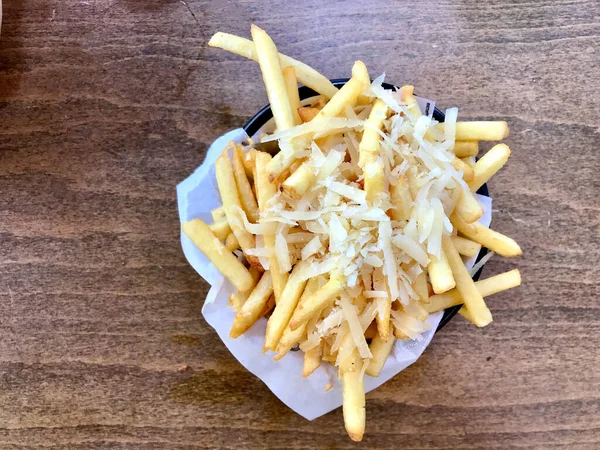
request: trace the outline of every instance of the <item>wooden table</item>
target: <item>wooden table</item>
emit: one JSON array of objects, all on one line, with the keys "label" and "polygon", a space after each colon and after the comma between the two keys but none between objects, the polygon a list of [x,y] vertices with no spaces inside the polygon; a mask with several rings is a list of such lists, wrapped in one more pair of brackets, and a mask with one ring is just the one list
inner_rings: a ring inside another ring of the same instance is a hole
[{"label": "wooden table", "polygon": [[[600,449],[600,175],[600,6],[594,1],[432,1],[415,8],[399,2],[250,2],[175,0],[15,0],[4,3],[0,60],[0,448],[106,449],[299,448],[480,449],[531,448]],[[251,22],[265,27],[284,52],[307,62],[330,77],[348,77],[352,62],[361,58],[375,75],[385,71],[394,83],[415,83],[420,94],[437,100],[440,107],[459,106],[465,119],[506,119],[510,124],[511,161],[489,185],[494,197],[494,228],[517,238],[526,253],[519,259],[492,258],[485,271],[488,276],[517,266],[523,274],[524,286],[489,299],[495,322],[483,331],[456,317],[415,365],[367,396],[368,424],[364,443],[355,445],[346,437],[340,409],[310,423],[288,409],[233,358],[199,313],[208,287],[185,261],[180,248],[175,186],[198,166],[208,145],[223,132],[240,126],[267,101],[256,64],[205,46],[217,29],[248,36]]]}]

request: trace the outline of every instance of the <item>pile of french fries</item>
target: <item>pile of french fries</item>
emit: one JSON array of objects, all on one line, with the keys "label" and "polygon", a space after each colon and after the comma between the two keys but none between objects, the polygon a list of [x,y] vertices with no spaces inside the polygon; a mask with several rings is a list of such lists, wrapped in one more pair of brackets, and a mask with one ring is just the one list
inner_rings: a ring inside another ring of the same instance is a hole
[{"label": "pile of french fries", "polygon": [[[507,122],[459,122],[456,108],[447,109],[444,124],[422,114],[411,85],[388,91],[382,87],[383,76],[372,82],[363,62],[355,62],[350,80],[339,89],[311,67],[279,53],[272,39],[261,29],[252,25],[252,40],[217,32],[208,44],[258,61],[275,121],[271,131],[262,135],[260,144],[230,145],[216,162],[216,177],[223,205],[212,212],[214,222],[209,225],[196,218],[183,224],[183,231],[237,289],[229,303],[237,312],[229,335],[237,339],[262,317],[268,317],[264,347],[279,359],[298,346],[304,353],[303,376],[307,377],[325,361],[335,365],[342,381],[344,422],[351,439],[361,441],[365,427],[364,375],[378,377],[397,339],[418,339],[428,328],[428,315],[462,303],[461,314],[480,328],[493,320],[483,297],[520,285],[520,275],[517,269],[475,283],[462,259],[477,256],[482,246],[507,258],[522,254],[514,240],[478,223],[484,212],[474,193],[504,165],[511,151],[505,144],[497,144],[475,163],[480,141],[498,141],[508,136]],[[301,104],[297,83],[311,87],[319,96]],[[274,155],[260,149],[267,141],[278,145]]]}]

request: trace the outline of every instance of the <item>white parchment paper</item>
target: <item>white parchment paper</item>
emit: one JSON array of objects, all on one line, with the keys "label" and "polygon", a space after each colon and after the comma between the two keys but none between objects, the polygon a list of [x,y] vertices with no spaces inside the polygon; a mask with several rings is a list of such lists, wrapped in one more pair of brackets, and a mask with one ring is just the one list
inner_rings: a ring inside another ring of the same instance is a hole
[{"label": "white parchment paper", "polygon": [[[307,419],[312,420],[342,405],[341,385],[337,379],[337,370],[326,362],[308,378],[302,378],[303,352],[290,352],[279,361],[273,361],[273,354],[262,354],[267,319],[262,318],[249,330],[237,339],[229,338],[229,332],[235,313],[228,305],[228,298],[233,288],[204,255],[197,249],[189,238],[182,233],[181,242],[185,256],[192,266],[211,286],[202,310],[202,314],[237,360],[248,370],[262,380],[277,397],[293,410]],[[189,177],[177,186],[179,216],[182,223],[196,217],[208,223],[212,222],[210,211],[221,205],[214,169],[215,161],[230,141],[240,142],[248,138],[243,129],[236,129],[217,139],[211,146],[202,165]],[[424,333],[421,340],[404,342],[397,339],[391,356],[386,363],[379,377],[373,378],[365,375],[365,388],[367,392],[373,390],[417,360],[429,344],[444,313],[440,312],[427,318],[431,328]],[[478,196],[483,205],[485,213],[480,222],[489,227],[491,220],[491,198]],[[330,382],[335,386],[325,393],[325,386]],[[475,257],[467,262],[469,269],[473,265]]]}]

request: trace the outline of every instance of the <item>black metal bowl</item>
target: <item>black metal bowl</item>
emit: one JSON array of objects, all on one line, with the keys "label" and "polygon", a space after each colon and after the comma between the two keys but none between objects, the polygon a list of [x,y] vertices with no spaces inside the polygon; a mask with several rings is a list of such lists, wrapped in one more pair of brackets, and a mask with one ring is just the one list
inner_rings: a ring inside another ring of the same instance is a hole
[{"label": "black metal bowl", "polygon": [[[270,106],[268,104],[252,117],[243,127],[248,136],[252,136],[258,132],[262,126],[266,124],[273,116]],[[461,304],[445,310],[442,318],[437,328],[436,333],[445,325],[456,315],[461,307]],[[300,101],[320,94],[306,86],[301,86],[299,90]],[[433,114],[433,118],[439,122],[443,122],[445,118],[444,114],[435,107]],[[334,79],[330,81],[337,87],[343,86],[349,79]],[[487,185],[485,183],[476,193],[486,196],[489,196]],[[476,262],[479,262],[489,251],[483,246],[477,257]],[[479,279],[483,271],[483,267],[472,277],[476,281]],[[387,83],[383,83],[384,89],[393,89],[396,87]]]}]

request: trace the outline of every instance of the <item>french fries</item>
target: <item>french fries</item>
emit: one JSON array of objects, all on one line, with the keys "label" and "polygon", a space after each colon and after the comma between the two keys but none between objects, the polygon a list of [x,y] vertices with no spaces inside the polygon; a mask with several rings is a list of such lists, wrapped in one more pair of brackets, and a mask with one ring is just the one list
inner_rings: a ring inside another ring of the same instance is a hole
[{"label": "french fries", "polygon": [[[506,138],[509,134],[508,123],[501,121],[475,121],[471,122],[456,122],[456,132],[455,137],[456,141],[498,141]],[[437,129],[444,130],[444,124],[439,124]]]},{"label": "french fries", "polygon": [[496,173],[500,170],[507,161],[510,155],[510,148],[504,144],[498,144],[491,149],[481,158],[477,162],[474,167],[474,178],[471,180],[467,180],[471,191],[475,192],[484,184]]},{"label": "french fries", "polygon": [[294,118],[294,124],[298,125],[302,123],[302,120],[300,116],[298,111],[300,107],[300,100],[295,68],[292,66],[287,66],[282,71],[284,79],[287,94]]},{"label": "french fries", "polygon": [[[519,286],[521,283],[521,277],[518,268],[483,280],[475,281],[475,286],[482,297],[486,297],[505,290]],[[445,293],[434,295],[430,297],[430,302],[424,305],[425,310],[430,313],[441,311],[463,303],[462,297],[456,288]]]},{"label": "french fries", "polygon": [[518,244],[511,238],[495,231],[478,223],[467,225],[457,220],[451,221],[456,227],[458,231],[471,240],[476,242],[494,252],[506,257],[512,257],[521,255],[522,251]]},{"label": "french fries", "polygon": [[251,327],[260,316],[268,300],[273,292],[273,286],[270,272],[265,272],[256,286],[237,313],[230,332],[230,337],[237,338]]},{"label": "french fries", "polygon": [[228,280],[232,283],[234,287],[240,291],[248,291],[253,285],[253,278],[248,270],[221,242],[210,230],[205,223],[198,219],[194,219],[186,222],[182,225],[182,230],[207,257]]},{"label": "french fries", "polygon": [[291,104],[289,99],[277,49],[271,38],[263,30],[252,24],[251,32],[263,78],[269,100],[273,114],[278,130],[285,130],[294,126],[294,117]]},{"label": "french fries", "polygon": [[458,252],[449,236],[443,236],[443,248],[456,283],[456,287],[460,295],[467,307],[475,324],[480,327],[488,325],[492,320],[492,315],[475,285]]},{"label": "french fries", "polygon": [[461,158],[473,156],[477,156],[479,152],[479,142],[475,140],[471,141],[456,141],[453,150],[456,157]]},{"label": "french fries", "polygon": [[[216,178],[223,206],[210,212],[215,222],[209,226],[197,219],[184,223],[182,230],[238,290],[229,297],[229,304],[236,312],[229,336],[238,339],[259,320],[267,320],[263,352],[273,351],[275,360],[303,356],[302,376],[309,377],[323,364],[333,364],[338,368],[342,386],[344,425],[352,440],[362,440],[366,421],[364,375],[379,377],[398,340],[416,339],[428,329],[428,315],[463,303],[460,313],[481,328],[493,320],[483,297],[521,284],[518,269],[474,283],[460,256],[475,257],[484,246],[504,257],[522,254],[517,242],[478,223],[484,210],[473,193],[503,166],[511,153],[505,144],[498,144],[474,164],[481,140],[501,140],[509,134],[506,122],[456,122],[456,109],[447,110],[446,123],[439,124],[422,115],[412,85],[384,93],[381,76],[372,83],[366,66],[357,60],[352,69],[352,78],[339,90],[315,70],[280,53],[267,33],[254,25],[251,30],[253,41],[223,33],[215,33],[209,44],[258,61],[276,125],[275,133],[262,138],[261,146],[234,147],[231,161],[225,152],[216,162]],[[300,104],[298,81],[321,93],[321,100]],[[270,142],[278,151],[265,147]]]}]

